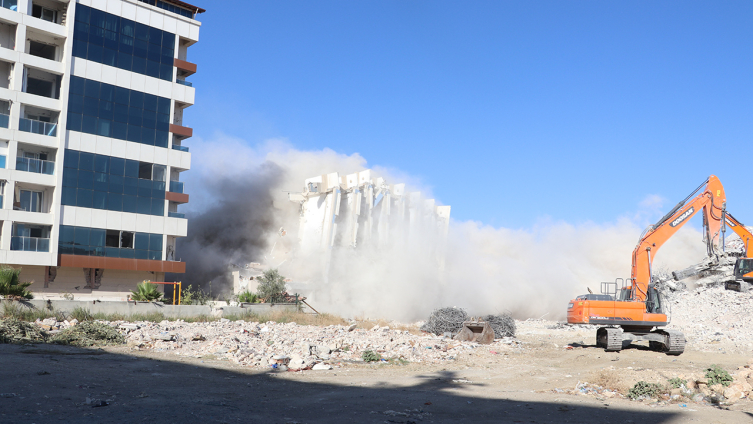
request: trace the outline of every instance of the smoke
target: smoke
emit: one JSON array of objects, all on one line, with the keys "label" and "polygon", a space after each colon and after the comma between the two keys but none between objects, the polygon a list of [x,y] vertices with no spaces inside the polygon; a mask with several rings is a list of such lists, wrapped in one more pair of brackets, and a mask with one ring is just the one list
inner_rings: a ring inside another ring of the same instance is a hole
[{"label": "smoke", "polygon": [[[411,228],[409,234],[399,228],[389,235],[389,241],[362,244],[358,249],[335,247],[328,262],[320,249],[303,250],[297,243],[299,216],[298,205],[287,200],[287,191],[302,192],[304,179],[330,172],[338,172],[343,175],[370,168],[359,154],[345,155],[326,149],[315,151],[299,151],[282,140],[274,140],[256,147],[218,133],[211,141],[197,140],[193,148],[194,168],[188,173],[187,188],[192,197],[187,238],[178,240],[177,255],[187,262],[187,272],[182,280],[199,284],[211,280],[221,282],[229,265],[262,262],[292,279],[289,291],[303,293],[318,310],[350,317],[362,316],[403,320],[425,319],[434,308],[448,306],[464,307],[472,315],[493,314],[506,311],[518,318],[564,319],[567,301],[590,288],[599,293],[600,282],[629,277],[632,251],[646,223],[646,216],[661,215],[662,199],[651,195],[633,211],[611,223],[588,222],[575,224],[544,219],[529,229],[495,228],[479,222],[451,220],[447,240],[440,243],[434,228]],[[655,261],[655,268],[679,269],[697,261],[706,254],[699,229],[686,226],[660,250]],[[409,191],[429,191],[407,173],[371,167],[390,183],[408,182]],[[283,238],[278,234],[281,226],[288,232]],[[232,291],[226,283],[224,291]]]}]

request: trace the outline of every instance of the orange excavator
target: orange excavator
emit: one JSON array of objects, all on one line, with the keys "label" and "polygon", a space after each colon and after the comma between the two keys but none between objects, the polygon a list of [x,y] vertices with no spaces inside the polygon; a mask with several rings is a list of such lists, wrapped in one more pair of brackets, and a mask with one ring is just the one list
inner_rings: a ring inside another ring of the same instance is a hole
[{"label": "orange excavator", "polygon": [[753,239],[753,235],[748,231],[746,227],[725,210],[723,212],[723,223],[722,232],[723,236],[728,225],[740,238],[743,243],[743,251],[744,257],[737,259],[734,268],[734,280],[725,281],[725,289],[741,292],[747,292],[753,284],[753,246],[751,246]]},{"label": "orange excavator", "polygon": [[665,305],[659,292],[652,282],[652,262],[659,248],[697,213],[703,211],[704,236],[710,256],[715,255],[722,243],[727,224],[746,242],[746,254],[750,234],[743,225],[726,212],[726,198],[724,189],[718,178],[713,175],[656,223],[648,227],[641,236],[632,256],[631,277],[626,280],[619,278],[612,283],[601,283],[601,294],[588,294],[579,296],[569,302],[567,315],[568,323],[605,325],[597,330],[596,343],[607,351],[621,351],[624,341],[648,341],[650,349],[664,352],[669,355],[679,355],[683,353],[686,341],[683,333],[673,330],[659,329],[668,323]]}]

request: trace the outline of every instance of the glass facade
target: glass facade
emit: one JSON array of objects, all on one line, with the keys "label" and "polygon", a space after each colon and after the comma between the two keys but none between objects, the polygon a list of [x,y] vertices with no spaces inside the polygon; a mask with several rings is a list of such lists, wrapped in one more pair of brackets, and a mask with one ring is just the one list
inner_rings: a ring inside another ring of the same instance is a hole
[{"label": "glass facade", "polygon": [[103,256],[107,257],[141,259],[162,260],[162,234],[155,234],[72,226],[61,225],[59,237],[59,254],[66,254],[90,256]]},{"label": "glass facade", "polygon": [[82,207],[160,216],[164,216],[166,180],[166,166],[66,149],[65,150],[63,184],[61,199],[62,205]]},{"label": "glass facade", "polygon": [[168,144],[171,99],[144,93],[74,76],[71,76],[67,126],[68,130],[81,132],[167,148]]},{"label": "glass facade", "polygon": [[174,34],[77,3],[75,15],[73,50],[73,56],[172,82],[174,60],[175,38]]}]

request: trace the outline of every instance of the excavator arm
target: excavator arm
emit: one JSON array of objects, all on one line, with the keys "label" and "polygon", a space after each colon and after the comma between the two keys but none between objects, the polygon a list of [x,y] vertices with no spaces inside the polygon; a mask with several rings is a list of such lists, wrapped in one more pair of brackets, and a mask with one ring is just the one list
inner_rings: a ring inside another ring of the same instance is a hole
[{"label": "excavator arm", "polygon": [[752,258],[753,256],[753,235],[744,225],[725,210],[723,212],[724,220],[723,220],[725,227],[727,226],[739,236],[744,245],[744,256],[747,258]]},{"label": "excavator arm", "polygon": [[[647,229],[641,237],[638,244],[633,252],[631,274],[633,294],[633,300],[645,302],[648,297],[648,287],[651,282],[653,259],[661,246],[667,241],[697,213],[703,210],[705,238],[710,251],[714,249],[714,245],[719,242],[719,236],[722,225],[726,199],[723,186],[717,177],[713,175],[685,199],[676,205],[671,211],[655,224]],[[699,194],[690,200],[697,192]]]}]

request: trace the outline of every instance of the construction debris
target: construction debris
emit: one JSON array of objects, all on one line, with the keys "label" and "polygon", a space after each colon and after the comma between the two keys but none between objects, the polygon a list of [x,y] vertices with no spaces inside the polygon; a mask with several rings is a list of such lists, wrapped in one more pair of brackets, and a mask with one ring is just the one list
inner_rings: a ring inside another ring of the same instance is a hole
[{"label": "construction debris", "polygon": [[438,335],[456,335],[463,327],[463,323],[469,319],[469,317],[465,310],[460,308],[448,307],[434,310],[425,324],[421,326],[421,330],[430,333]]},{"label": "construction debris", "polygon": [[71,345],[86,347],[101,345],[124,344],[125,338],[118,330],[107,324],[100,322],[90,321],[86,321],[76,325],[65,329],[54,335],[51,340],[53,343]]},{"label": "construction debris", "polygon": [[515,337],[516,329],[515,320],[508,314],[500,314],[498,315],[487,315],[482,318],[484,321],[488,322],[491,327],[494,331],[494,338]]},{"label": "construction debris", "polygon": [[43,329],[38,326],[28,322],[22,321],[16,318],[10,317],[0,320],[0,343],[36,343],[43,342],[47,339],[48,335]]}]

